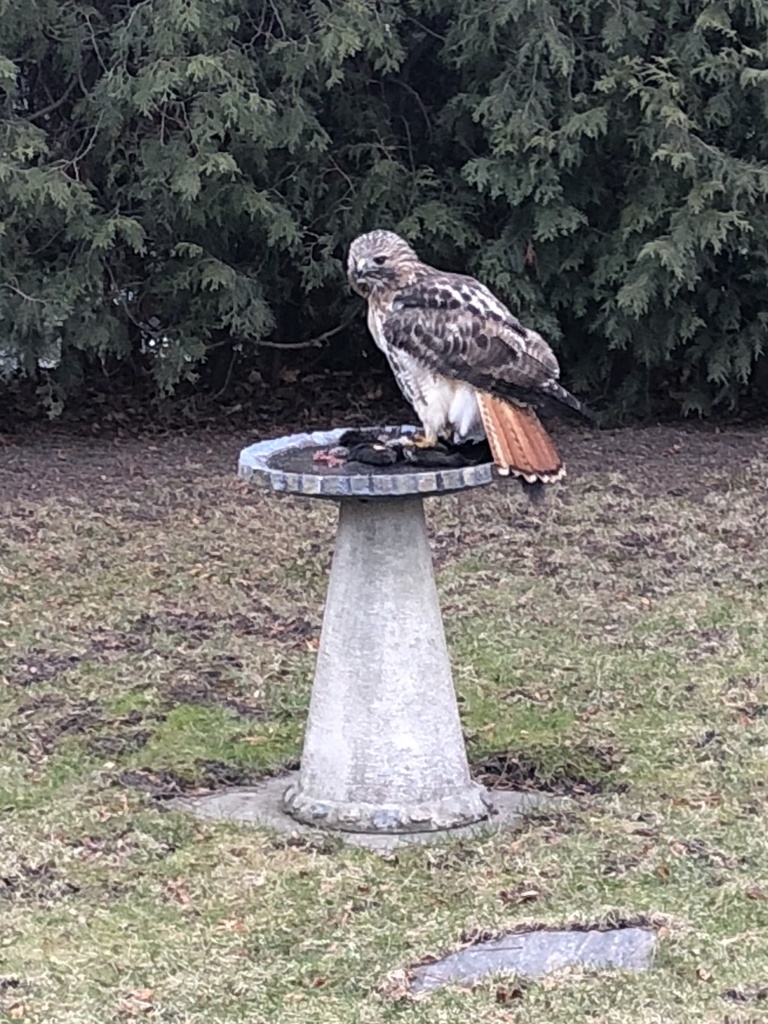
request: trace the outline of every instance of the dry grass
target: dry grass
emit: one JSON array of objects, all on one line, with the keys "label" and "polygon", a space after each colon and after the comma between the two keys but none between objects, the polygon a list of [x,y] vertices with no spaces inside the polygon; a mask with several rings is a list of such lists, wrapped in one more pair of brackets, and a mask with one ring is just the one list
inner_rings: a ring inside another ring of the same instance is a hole
[{"label": "dry grass", "polygon": [[[690,434],[660,430],[568,439],[572,479],[543,512],[524,507],[517,490],[500,488],[436,502],[430,513],[448,634],[471,757],[481,775],[507,762],[510,779],[575,794],[568,814],[535,818],[519,833],[407,851],[385,858],[320,842],[293,843],[257,831],[197,821],[163,810],[156,794],[257,778],[298,757],[334,526],[332,508],[250,495],[231,477],[238,441],[213,439],[110,443],[49,438],[5,448],[0,532],[0,1017],[37,1024],[93,1024],[137,1020],[184,1024],[258,1022],[510,1021],[561,1024],[575,1020],[744,1024],[759,1019],[768,979],[768,629],[764,435]],[[402,998],[398,972],[411,962],[458,945],[468,931],[599,919],[611,911],[621,916],[661,915],[659,962],[650,974],[564,973],[514,991],[495,979],[470,992],[444,991],[417,1002]]]}]

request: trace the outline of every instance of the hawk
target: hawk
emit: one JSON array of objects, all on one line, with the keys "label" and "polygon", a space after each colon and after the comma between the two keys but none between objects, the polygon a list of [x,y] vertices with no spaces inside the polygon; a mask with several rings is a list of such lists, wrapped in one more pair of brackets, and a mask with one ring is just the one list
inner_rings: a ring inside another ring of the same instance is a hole
[{"label": "hawk", "polygon": [[524,327],[488,288],[470,276],[437,270],[421,261],[409,243],[391,231],[375,230],[355,238],[348,255],[348,278],[353,289],[368,301],[368,326],[376,344],[384,353],[402,391],[420,419],[424,435],[418,443],[431,447],[442,439],[456,444],[487,438],[499,474],[515,474],[528,484],[551,483],[565,476],[565,466],[536,413],[589,417],[583,405],[558,382],[560,368],[552,349],[537,332]]}]

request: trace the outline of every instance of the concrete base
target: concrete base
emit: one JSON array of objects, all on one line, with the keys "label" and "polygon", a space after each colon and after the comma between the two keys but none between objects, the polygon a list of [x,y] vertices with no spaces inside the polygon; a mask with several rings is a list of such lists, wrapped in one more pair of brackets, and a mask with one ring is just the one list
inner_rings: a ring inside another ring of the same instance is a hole
[{"label": "concrete base", "polygon": [[444,841],[454,838],[475,836],[499,830],[511,829],[521,824],[525,816],[539,809],[554,810],[563,809],[568,803],[567,799],[537,794],[483,790],[483,796],[490,806],[492,817],[474,824],[444,830],[400,833],[353,832],[316,828],[299,823],[283,810],[285,789],[297,785],[298,773],[269,778],[256,786],[229,789],[205,796],[176,798],[165,805],[172,809],[190,812],[201,818],[236,821],[258,826],[282,833],[332,837],[346,844],[384,853],[407,845]]}]

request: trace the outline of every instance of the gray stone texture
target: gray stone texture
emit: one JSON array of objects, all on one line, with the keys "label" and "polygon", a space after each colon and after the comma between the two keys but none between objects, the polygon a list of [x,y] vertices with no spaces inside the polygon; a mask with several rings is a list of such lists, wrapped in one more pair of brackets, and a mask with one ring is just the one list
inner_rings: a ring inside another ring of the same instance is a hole
[{"label": "gray stone texture", "polygon": [[[352,464],[333,468],[313,463],[314,452],[336,446],[345,429],[291,435],[264,441],[242,450],[239,461],[239,476],[255,486],[278,492],[318,498],[337,499],[356,497],[385,498],[409,495],[429,496],[489,484],[494,480],[492,463],[459,468],[432,470],[400,464],[393,467],[372,467]],[[416,428],[409,426],[381,428],[382,435],[396,437],[414,433]]]},{"label": "gray stone texture", "polygon": [[[238,474],[252,484],[277,492],[339,501],[340,515],[300,770],[288,779],[268,780],[259,787],[174,803],[202,815],[252,821],[284,831],[319,827],[333,831],[346,841],[383,849],[431,835],[516,822],[524,808],[545,802],[522,794],[493,795],[470,778],[444,634],[424,516],[423,497],[488,484],[493,478],[491,464],[452,469],[429,470],[405,464],[382,467],[316,462],[314,456],[337,445],[344,430],[291,435],[253,445],[241,451]],[[377,435],[393,439],[415,431],[412,427],[377,428]]]},{"label": "gray stone texture", "polygon": [[[485,789],[470,779],[436,589],[422,503],[423,496],[488,484],[492,479],[491,464],[435,471],[407,465],[375,467],[346,464],[338,466],[315,462],[314,455],[336,445],[344,430],[287,436],[257,444],[241,451],[239,476],[272,491],[340,501],[340,516],[300,771],[283,794],[283,807],[297,822],[346,832],[383,834],[433,831],[465,826],[488,818],[492,809]],[[413,427],[389,427],[378,432],[391,438],[414,432]]]},{"label": "gray stone texture", "polygon": [[492,808],[492,816],[471,825],[441,831],[386,833],[335,831],[304,825],[285,813],[283,799],[286,788],[296,784],[299,772],[272,777],[254,786],[229,788],[210,794],[175,798],[165,805],[172,809],[188,812],[200,818],[231,821],[268,829],[277,833],[298,835],[321,840],[325,836],[333,837],[344,844],[368,849],[380,853],[386,853],[404,846],[477,836],[503,829],[510,829],[520,824],[526,815],[539,809],[560,810],[567,806],[566,799],[508,791],[488,791],[487,796]]},{"label": "gray stone texture", "polygon": [[501,973],[511,973],[522,976],[537,977],[566,967],[615,968],[634,971],[648,969],[652,966],[656,942],[654,930],[638,927],[600,931],[539,931],[512,933],[464,948],[433,963],[421,965],[411,972],[411,992],[424,993],[446,985],[470,986],[488,976]]},{"label": "gray stone texture", "polygon": [[286,811],[305,823],[352,831],[397,832],[449,828],[474,822],[488,815],[484,788],[470,780],[433,572],[422,501],[401,497],[382,504],[349,500],[342,503],[299,778],[285,796]]}]

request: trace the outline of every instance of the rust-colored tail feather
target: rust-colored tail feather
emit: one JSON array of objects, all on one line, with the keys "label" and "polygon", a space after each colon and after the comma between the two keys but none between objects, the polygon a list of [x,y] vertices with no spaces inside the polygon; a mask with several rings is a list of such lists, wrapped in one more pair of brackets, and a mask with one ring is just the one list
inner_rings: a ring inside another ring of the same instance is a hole
[{"label": "rust-colored tail feather", "polygon": [[550,438],[533,410],[517,406],[478,391],[477,397],[484,427],[494,460],[500,474],[507,475],[511,473],[530,483],[540,481],[544,483],[556,482],[565,476],[565,467]]}]

